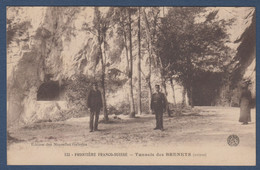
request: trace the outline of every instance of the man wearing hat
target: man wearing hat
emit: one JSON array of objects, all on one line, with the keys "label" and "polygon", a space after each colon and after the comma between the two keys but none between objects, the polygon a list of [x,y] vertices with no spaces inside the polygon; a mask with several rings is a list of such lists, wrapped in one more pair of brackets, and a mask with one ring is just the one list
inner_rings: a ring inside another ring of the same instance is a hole
[{"label": "man wearing hat", "polygon": [[156,92],[152,95],[151,104],[151,108],[152,112],[156,113],[155,114],[156,122],[156,127],[153,129],[155,130],[159,129],[163,131],[164,130],[163,127],[163,113],[165,112],[166,108],[166,99],[164,94],[160,92],[160,87],[159,85],[155,85]]},{"label": "man wearing hat", "polygon": [[[93,89],[91,89],[88,95],[87,100],[87,105],[90,111],[90,132],[97,131],[98,129],[98,123],[99,115],[100,111],[103,106],[102,100],[101,93],[98,89],[98,85],[97,83],[93,83]],[[95,117],[95,121],[94,121],[94,117]],[[94,122],[94,126],[93,124],[93,120]]]}]

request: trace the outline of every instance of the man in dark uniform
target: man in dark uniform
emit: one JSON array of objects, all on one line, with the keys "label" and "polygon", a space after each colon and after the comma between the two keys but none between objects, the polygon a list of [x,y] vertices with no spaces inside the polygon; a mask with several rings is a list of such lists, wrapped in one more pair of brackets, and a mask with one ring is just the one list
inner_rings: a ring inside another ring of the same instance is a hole
[{"label": "man in dark uniform", "polygon": [[[93,83],[93,89],[91,89],[88,95],[87,100],[87,104],[90,111],[90,132],[97,131],[98,129],[98,123],[99,115],[100,111],[103,106],[102,100],[101,93],[98,89],[98,85],[97,83]],[[94,126],[93,127],[94,116],[95,118]]]},{"label": "man in dark uniform", "polygon": [[155,85],[156,93],[155,92],[152,96],[151,103],[151,108],[152,112],[156,113],[155,114],[156,120],[156,127],[153,129],[155,130],[159,129],[163,131],[164,130],[163,127],[163,113],[165,112],[166,108],[166,99],[164,94],[160,92],[160,87],[159,85]]}]

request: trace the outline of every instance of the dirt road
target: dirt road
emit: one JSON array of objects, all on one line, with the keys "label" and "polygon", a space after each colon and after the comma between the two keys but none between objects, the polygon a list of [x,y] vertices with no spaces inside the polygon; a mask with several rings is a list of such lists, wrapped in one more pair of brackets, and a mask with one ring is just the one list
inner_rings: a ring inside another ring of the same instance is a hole
[{"label": "dirt road", "polygon": [[[227,140],[228,136],[234,134],[239,137],[239,147],[244,150],[241,154],[248,158],[244,153],[251,155],[255,153],[256,138],[255,133],[256,124],[255,120],[255,110],[251,110],[252,121],[247,125],[242,125],[238,122],[239,114],[239,108],[207,107],[195,108],[200,111],[197,113],[185,113],[181,116],[168,117],[166,114],[164,117],[164,125],[165,131],[153,130],[155,123],[154,115],[142,115],[136,118],[129,118],[126,116],[110,117],[110,122],[106,124],[100,122],[99,127],[100,131],[90,133],[88,126],[89,117],[75,118],[59,122],[47,122],[37,123],[17,129],[11,129],[9,133],[12,138],[8,143],[8,151],[9,155],[15,155],[18,150],[20,152],[27,149],[29,145],[40,143],[58,143],[62,144],[71,143],[75,143],[87,144],[90,149],[102,147],[115,148],[135,148],[139,147],[146,148],[152,147],[157,148],[163,147],[167,149],[170,148],[184,148],[188,147],[192,149],[196,147],[199,152],[199,149],[204,147],[205,152],[213,148],[217,151],[219,147],[228,152],[236,151],[240,156],[240,152],[234,149],[229,151],[226,148],[233,148],[227,145]],[[233,158],[236,159],[245,159],[243,158]]]},{"label": "dirt road", "polygon": [[56,141],[71,142],[75,141],[80,142],[85,142],[96,146],[101,145],[118,145],[127,146],[130,144],[140,144],[144,146],[148,145],[163,144],[183,145],[183,143],[195,144],[198,143],[214,143],[217,145],[226,144],[227,137],[232,134],[237,134],[240,138],[242,145],[253,147],[255,139],[255,110],[252,110],[252,122],[247,125],[242,125],[238,122],[239,112],[239,108],[199,107],[200,112],[197,114],[186,113],[182,116],[176,117],[172,117],[164,116],[164,125],[165,131],[153,130],[155,123],[154,115],[142,115],[131,119],[124,116],[110,117],[110,122],[106,124],[101,122],[99,125],[99,131],[92,133],[89,132],[88,123],[89,119],[88,117],[78,118],[73,118],[66,121],[58,122],[47,122],[37,123],[18,129],[12,129],[9,134],[17,140],[8,142],[12,145],[16,143],[31,142],[39,142]]}]

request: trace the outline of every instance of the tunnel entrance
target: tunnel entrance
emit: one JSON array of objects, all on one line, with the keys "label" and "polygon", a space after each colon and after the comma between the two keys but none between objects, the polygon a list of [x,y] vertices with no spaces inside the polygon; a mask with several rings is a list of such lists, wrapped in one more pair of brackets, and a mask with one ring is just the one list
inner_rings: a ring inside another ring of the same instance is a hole
[{"label": "tunnel entrance", "polygon": [[57,81],[47,81],[49,82],[44,82],[39,88],[37,92],[37,101],[52,101],[59,100],[60,98],[60,91],[59,82]]},{"label": "tunnel entrance", "polygon": [[193,102],[195,106],[212,106],[216,105],[217,101],[216,101],[219,94],[222,83],[222,76],[224,76],[220,73],[204,72],[203,72],[198,76],[195,78],[197,79],[193,81]]}]

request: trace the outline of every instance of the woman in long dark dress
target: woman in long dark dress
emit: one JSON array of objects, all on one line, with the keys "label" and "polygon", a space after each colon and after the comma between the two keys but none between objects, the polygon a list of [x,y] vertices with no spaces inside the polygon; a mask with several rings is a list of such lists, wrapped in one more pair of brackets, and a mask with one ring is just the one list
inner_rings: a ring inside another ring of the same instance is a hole
[{"label": "woman in long dark dress", "polygon": [[252,98],[250,90],[248,88],[249,83],[248,85],[246,82],[242,88],[242,91],[240,99],[240,115],[239,122],[242,122],[243,124],[244,125],[249,123],[247,122],[251,122],[251,116],[250,112],[251,108],[251,102]]}]

